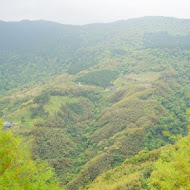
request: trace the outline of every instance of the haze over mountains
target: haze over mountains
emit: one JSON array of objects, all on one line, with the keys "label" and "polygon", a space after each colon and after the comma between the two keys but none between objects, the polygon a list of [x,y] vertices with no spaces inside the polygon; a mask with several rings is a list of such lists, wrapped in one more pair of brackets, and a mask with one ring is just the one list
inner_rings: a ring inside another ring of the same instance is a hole
[{"label": "haze over mountains", "polygon": [[[155,36],[148,36],[143,34],[162,31],[166,31],[172,34],[179,34],[178,40],[179,46],[181,42],[187,49],[189,45],[189,37],[187,36],[189,31],[189,20],[183,20],[171,18],[157,17],[146,17],[138,19],[133,19],[126,21],[121,21],[109,24],[96,24],[81,26],[75,26],[63,25],[46,21],[33,21],[9,22],[1,22],[0,26],[1,32],[0,38],[1,42],[0,47],[3,60],[7,55],[11,59],[11,55],[16,53],[17,57],[16,61],[21,63],[18,65],[14,64],[14,69],[10,69],[6,73],[1,75],[4,79],[13,75],[9,72],[12,70],[20,74],[13,79],[19,82],[18,83],[23,84],[30,81],[42,79],[43,77],[51,75],[60,74],[64,69],[68,69],[70,73],[74,72],[75,73],[88,68],[98,63],[98,58],[103,56],[104,52],[109,48],[110,52],[114,52],[114,49],[123,49],[128,52],[135,49],[139,49],[158,44],[150,44],[149,39],[154,38],[158,38],[158,40],[153,43],[157,43],[161,40],[160,45],[166,48],[165,39],[167,37],[169,41],[167,42],[171,47],[173,42],[174,43],[172,38],[163,33],[159,33]],[[1,79],[1,86],[5,85],[8,90],[11,85],[11,89],[19,85],[14,83],[10,77],[6,84]],[[22,65],[23,55],[30,62],[26,63],[29,69],[26,71],[19,65]],[[9,68],[11,60],[8,63],[2,60],[1,69],[2,71],[5,63],[5,71]],[[39,73],[35,71],[36,75],[32,76],[38,64]],[[54,59],[54,63],[52,67],[52,61],[48,62],[48,60]],[[183,39],[180,39],[180,34],[184,35]],[[27,78],[21,78],[27,74]],[[31,56],[34,60],[31,63]],[[35,60],[36,56],[38,56],[38,60]],[[5,90],[1,87],[1,92]],[[145,43],[145,38],[148,43]],[[31,74],[28,73],[32,70]]]},{"label": "haze over mountains", "polygon": [[[148,189],[149,184],[152,188],[155,183],[148,181],[154,169],[154,165],[163,150],[159,148],[169,144],[173,144],[178,140],[177,135],[186,136],[188,132],[190,101],[190,20],[164,17],[144,17],[142,18],[134,19],[106,24],[92,24],[81,26],[65,25],[47,21],[0,22],[0,117],[5,121],[13,123],[13,127],[9,129],[22,137],[28,143],[31,150],[33,159],[40,158],[53,167],[58,178],[63,187],[70,190],[85,189]],[[189,141],[189,137],[179,142]],[[125,161],[126,166],[119,167]],[[117,184],[120,175],[122,180]],[[142,178],[141,173],[145,173]]]}]

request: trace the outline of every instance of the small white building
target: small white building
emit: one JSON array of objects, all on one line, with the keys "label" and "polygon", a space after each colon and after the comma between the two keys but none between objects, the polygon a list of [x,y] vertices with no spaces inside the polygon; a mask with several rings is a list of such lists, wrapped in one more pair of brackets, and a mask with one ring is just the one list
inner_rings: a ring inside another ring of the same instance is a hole
[{"label": "small white building", "polygon": [[114,86],[109,86],[105,89],[108,91],[115,91],[116,89],[116,87]]},{"label": "small white building", "polygon": [[3,126],[7,128],[10,128],[14,125],[10,122],[5,122],[4,121]]}]

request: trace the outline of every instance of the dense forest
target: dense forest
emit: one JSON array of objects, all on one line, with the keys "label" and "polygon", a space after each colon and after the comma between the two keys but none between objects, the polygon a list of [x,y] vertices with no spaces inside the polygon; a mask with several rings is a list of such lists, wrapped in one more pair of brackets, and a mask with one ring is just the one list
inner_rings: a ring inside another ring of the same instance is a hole
[{"label": "dense forest", "polygon": [[[73,26],[43,21],[0,22],[0,116],[4,123],[4,128],[0,128],[0,156],[2,160],[0,164],[0,188],[5,189],[55,189],[80,190],[82,189],[107,190],[169,189],[189,189],[189,141],[188,128],[190,121],[190,20],[161,17],[145,17],[134,19],[106,24],[93,24],[81,26]],[[6,127],[6,123],[10,123],[12,127]],[[16,180],[9,182],[10,177]],[[4,153],[9,151],[10,155]]]}]

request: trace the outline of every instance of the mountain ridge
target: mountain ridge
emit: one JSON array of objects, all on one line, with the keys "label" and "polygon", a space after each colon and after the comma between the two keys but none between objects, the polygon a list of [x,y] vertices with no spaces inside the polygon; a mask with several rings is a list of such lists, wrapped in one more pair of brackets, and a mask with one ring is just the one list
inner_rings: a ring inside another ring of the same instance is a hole
[{"label": "mountain ridge", "polygon": [[160,19],[163,20],[161,19],[177,20],[190,20],[189,18],[181,18],[169,16],[144,16],[142,17],[138,17],[126,19],[119,20],[108,22],[101,22],[103,23],[99,22],[91,23],[79,25],[71,24],[66,24],[59,22],[47,20],[42,19],[32,20],[28,19],[24,19],[16,21],[10,21],[0,20],[0,22],[5,23],[11,23],[28,22],[46,22],[59,24],[67,26],[79,26],[79,27],[83,26],[92,25],[96,25],[111,24],[119,22],[125,22],[143,19],[158,19],[156,20]]}]

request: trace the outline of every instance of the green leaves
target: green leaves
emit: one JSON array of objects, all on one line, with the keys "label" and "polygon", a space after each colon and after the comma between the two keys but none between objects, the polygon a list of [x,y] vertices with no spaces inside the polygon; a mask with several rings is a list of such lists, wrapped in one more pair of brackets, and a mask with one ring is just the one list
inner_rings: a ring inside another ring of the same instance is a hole
[{"label": "green leaves", "polygon": [[12,133],[6,131],[2,128],[2,124],[0,124],[0,181],[0,189],[7,190],[42,190],[40,189],[47,190],[53,190],[51,189],[57,190],[61,189],[56,179],[52,169],[45,163],[39,160],[34,161],[30,158],[30,154],[21,142],[22,139],[14,137]]},{"label": "green leaves", "polygon": [[161,190],[186,189],[190,189],[190,164],[189,166],[190,160],[190,149],[189,145],[190,141],[190,136],[187,137],[181,140],[174,146],[170,146],[166,147],[164,151],[162,153],[160,159],[156,162],[155,167],[155,169],[151,175],[151,176],[149,180],[149,186],[150,186],[152,190]]}]

